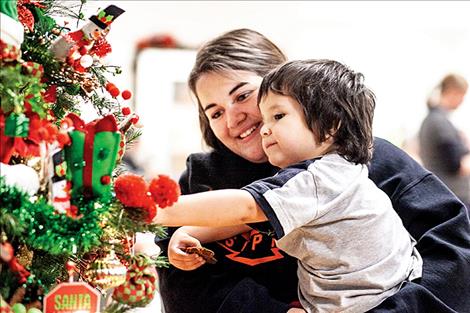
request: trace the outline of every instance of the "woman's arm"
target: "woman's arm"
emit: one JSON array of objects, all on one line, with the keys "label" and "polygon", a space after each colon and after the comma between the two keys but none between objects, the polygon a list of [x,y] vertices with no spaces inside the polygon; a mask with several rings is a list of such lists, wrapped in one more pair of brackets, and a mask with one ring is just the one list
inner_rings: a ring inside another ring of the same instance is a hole
[{"label": "woman's arm", "polygon": [[401,218],[406,228],[417,241],[417,248],[423,259],[423,274],[420,280],[407,283],[395,294],[387,299],[380,305],[370,311],[376,313],[389,312],[441,312],[445,313],[466,312],[470,306],[470,285],[467,280],[470,275],[469,261],[470,257],[470,225],[466,208],[435,175],[426,170],[400,149],[382,139],[377,138],[374,143],[374,155],[370,167],[370,177],[390,198],[395,209]]},{"label": "woman's arm", "polygon": [[243,190],[231,189],[211,191],[190,195],[184,195],[180,197],[177,203],[170,207],[160,210],[152,222],[166,226],[180,226],[184,225],[191,226],[207,226],[214,227],[229,226],[266,221],[267,219],[265,215],[249,192]]}]

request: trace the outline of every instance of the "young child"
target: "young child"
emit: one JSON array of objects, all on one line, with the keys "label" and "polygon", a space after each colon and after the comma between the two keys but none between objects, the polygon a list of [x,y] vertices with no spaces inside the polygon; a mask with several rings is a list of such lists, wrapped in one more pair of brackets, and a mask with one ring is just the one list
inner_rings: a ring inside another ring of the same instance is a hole
[{"label": "young child", "polygon": [[422,259],[414,247],[415,242],[404,228],[389,199],[368,177],[367,162],[371,159],[373,110],[375,106],[374,94],[362,83],[363,76],[338,62],[327,60],[291,61],[266,76],[261,84],[258,101],[263,120],[261,131],[263,147],[271,163],[282,169],[274,176],[257,181],[239,190],[219,190],[184,196],[172,207],[159,211],[154,222],[170,226],[192,225],[197,226],[211,226],[191,235],[203,241],[220,239],[228,234],[218,234],[216,227],[268,221],[274,230],[278,247],[299,260],[299,299],[307,312],[364,312],[376,306],[400,289],[403,282],[421,277]]}]

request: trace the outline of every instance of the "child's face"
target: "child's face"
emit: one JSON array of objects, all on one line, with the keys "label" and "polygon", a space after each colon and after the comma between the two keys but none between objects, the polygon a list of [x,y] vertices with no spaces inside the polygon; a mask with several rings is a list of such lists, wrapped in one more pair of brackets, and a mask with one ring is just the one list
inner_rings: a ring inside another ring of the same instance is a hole
[{"label": "child's face", "polygon": [[268,157],[270,163],[282,168],[309,159],[317,157],[327,152],[333,143],[331,138],[320,144],[318,144],[312,131],[307,125],[301,105],[297,101],[290,97],[269,92],[261,101],[259,105],[263,120],[263,124],[261,132],[263,148]]}]

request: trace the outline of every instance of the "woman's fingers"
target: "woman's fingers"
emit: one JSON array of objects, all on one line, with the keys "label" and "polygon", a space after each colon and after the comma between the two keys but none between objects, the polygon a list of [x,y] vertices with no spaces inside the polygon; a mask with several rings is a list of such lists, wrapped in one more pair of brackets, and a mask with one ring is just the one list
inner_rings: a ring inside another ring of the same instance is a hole
[{"label": "woman's fingers", "polygon": [[169,262],[174,266],[179,269],[184,270],[193,270],[201,266],[205,263],[204,259],[198,255],[194,254],[188,254],[183,251],[182,248],[195,246],[197,247],[201,246],[200,242],[195,238],[191,236],[186,233],[177,231],[173,235],[170,241],[168,248],[168,254]]},{"label": "woman's fingers", "polygon": [[193,270],[201,266],[205,263],[204,259],[198,255],[194,254],[187,254],[180,249],[178,249],[172,252],[170,258],[170,252],[169,255],[169,259],[171,264],[177,268],[183,270]]}]

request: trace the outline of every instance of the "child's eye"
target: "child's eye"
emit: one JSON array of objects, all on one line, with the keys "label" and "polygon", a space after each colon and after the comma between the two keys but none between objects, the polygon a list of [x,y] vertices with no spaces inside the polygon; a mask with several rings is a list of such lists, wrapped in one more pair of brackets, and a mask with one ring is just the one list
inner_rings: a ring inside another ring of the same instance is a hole
[{"label": "child's eye", "polygon": [[280,113],[274,115],[274,120],[278,120],[282,119],[285,115],[286,114]]},{"label": "child's eye", "polygon": [[243,93],[238,96],[237,96],[236,100],[237,102],[241,102],[245,100],[245,99],[249,97],[252,92],[253,91],[248,91],[244,93]]}]

